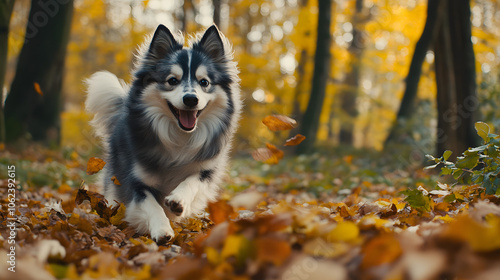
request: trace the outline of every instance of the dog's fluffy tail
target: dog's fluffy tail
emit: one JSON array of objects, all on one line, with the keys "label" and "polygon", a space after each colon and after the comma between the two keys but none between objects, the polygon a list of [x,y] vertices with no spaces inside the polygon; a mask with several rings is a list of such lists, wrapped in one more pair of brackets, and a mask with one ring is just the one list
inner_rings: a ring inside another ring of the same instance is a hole
[{"label": "dog's fluffy tail", "polygon": [[94,129],[97,136],[102,138],[105,142],[111,133],[110,129],[113,123],[118,120],[123,111],[125,100],[127,93],[126,85],[119,80],[114,74],[106,71],[101,71],[93,74],[90,78],[86,80],[88,94],[85,104],[86,111],[94,114],[94,119],[90,122]]}]

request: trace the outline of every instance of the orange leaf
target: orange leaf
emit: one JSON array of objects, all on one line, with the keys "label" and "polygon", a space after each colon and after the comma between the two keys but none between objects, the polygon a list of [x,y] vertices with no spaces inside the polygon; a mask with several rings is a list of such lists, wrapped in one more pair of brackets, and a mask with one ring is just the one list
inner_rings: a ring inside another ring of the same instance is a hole
[{"label": "orange leaf", "polygon": [[43,96],[43,93],[39,84],[40,83],[35,82],[34,84],[34,88],[37,93],[41,96]]},{"label": "orange leaf", "polygon": [[293,137],[287,140],[286,141],[285,146],[294,146],[299,144],[306,139],[306,137],[300,134],[298,134]]},{"label": "orange leaf", "polygon": [[232,207],[226,201],[222,200],[218,201],[209,203],[208,208],[210,215],[210,220],[211,220],[216,224],[222,223],[232,217],[235,213]]},{"label": "orange leaf", "polygon": [[284,154],[284,152],[278,149],[274,145],[270,144],[266,144],[266,148],[260,148],[256,150],[252,153],[252,156],[255,160],[263,162],[269,164],[276,164],[283,158]]},{"label": "orange leaf", "polygon": [[263,124],[267,126],[270,130],[275,131],[287,130],[291,129],[295,127],[297,123],[295,120],[283,115],[272,115],[266,117],[262,120]]},{"label": "orange leaf", "polygon": [[257,242],[257,259],[261,262],[268,262],[273,263],[275,266],[279,266],[285,262],[291,253],[291,249],[290,244],[286,241],[275,238],[269,237],[258,238]]},{"label": "orange leaf", "polygon": [[90,158],[87,164],[87,173],[88,175],[92,175],[100,171],[105,166],[106,162],[99,158],[93,157],[91,158]]},{"label": "orange leaf", "polygon": [[393,234],[384,234],[377,236],[370,240],[363,246],[362,251],[364,256],[361,264],[361,268],[365,269],[384,264],[392,263],[402,254],[402,250],[398,240],[397,240]]},{"label": "orange leaf", "polygon": [[121,184],[117,178],[115,177],[117,176],[113,176],[112,175],[111,180],[114,184],[115,185],[116,185],[120,186]]}]

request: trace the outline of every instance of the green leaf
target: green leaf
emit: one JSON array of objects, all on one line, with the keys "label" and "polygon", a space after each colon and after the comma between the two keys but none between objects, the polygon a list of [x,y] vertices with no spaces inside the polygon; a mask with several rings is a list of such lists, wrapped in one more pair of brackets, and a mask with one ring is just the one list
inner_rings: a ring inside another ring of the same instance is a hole
[{"label": "green leaf", "polygon": [[489,178],[489,176],[484,176],[484,179],[482,185],[485,189],[487,194],[494,194],[496,189],[494,187]]},{"label": "green leaf", "polygon": [[412,207],[420,211],[429,211],[431,210],[430,205],[431,200],[428,196],[424,196],[422,192],[417,189],[413,189],[415,190],[408,190],[401,192],[402,194],[406,195],[405,201]]},{"label": "green leaf", "polygon": [[479,159],[479,155],[477,154],[467,154],[467,152],[465,157],[459,157],[461,158],[457,159],[456,166],[457,168],[461,168],[472,169],[478,164]]},{"label": "green leaf", "polygon": [[448,175],[452,174],[452,169],[448,167],[443,167],[441,170],[441,174],[439,175]]},{"label": "green leaf", "polygon": [[482,122],[476,122],[475,124],[475,128],[479,136],[486,142],[488,142],[488,136],[490,129],[488,125],[486,123]]},{"label": "green leaf", "polygon": [[443,153],[443,157],[444,161],[447,161],[450,156],[451,156],[452,152],[453,151],[447,150]]}]

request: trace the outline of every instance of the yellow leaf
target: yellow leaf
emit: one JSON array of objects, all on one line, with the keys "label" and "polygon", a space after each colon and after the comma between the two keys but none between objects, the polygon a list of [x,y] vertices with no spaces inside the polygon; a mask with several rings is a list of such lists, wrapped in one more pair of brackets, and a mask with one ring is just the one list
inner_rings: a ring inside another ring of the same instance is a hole
[{"label": "yellow leaf", "polygon": [[485,252],[492,251],[500,249],[500,239],[498,238],[500,235],[500,217],[492,215],[487,215],[485,223],[480,223],[467,216],[461,216],[449,225],[448,229],[444,232],[444,236],[451,239],[458,240],[468,243],[474,251]]},{"label": "yellow leaf", "polygon": [[272,115],[264,118],[262,121],[270,130],[275,131],[288,130],[293,128],[297,125],[296,121],[286,116],[280,115]]},{"label": "yellow leaf", "polygon": [[110,220],[111,223],[116,226],[117,225],[121,224],[123,221],[124,216],[125,218],[126,208],[123,203],[120,203],[119,207],[116,214],[111,217]]},{"label": "yellow leaf", "polygon": [[105,166],[106,162],[99,158],[93,157],[91,158],[90,158],[87,164],[87,173],[88,175],[92,175],[100,171]]},{"label": "yellow leaf", "polygon": [[222,260],[221,261],[221,256],[217,250],[215,248],[208,246],[209,247],[205,247],[205,252],[207,259],[210,263],[214,265],[218,265]]},{"label": "yellow leaf", "polygon": [[297,134],[297,135],[287,140],[286,141],[285,146],[293,146],[298,145],[303,141],[307,138],[306,137],[300,134]]},{"label": "yellow leaf", "polygon": [[41,96],[43,96],[43,93],[39,84],[40,83],[35,82],[34,84],[34,88],[37,93]]},{"label": "yellow leaf", "polygon": [[353,241],[358,238],[359,234],[359,229],[355,223],[349,221],[345,221],[338,224],[332,231],[328,233],[327,237],[328,241],[333,242],[346,242]]},{"label": "yellow leaf", "polygon": [[237,263],[242,265],[245,261],[250,255],[252,246],[250,241],[246,237],[242,235],[230,235],[226,240],[223,248],[221,252],[221,255],[224,260],[229,257],[236,256]]}]

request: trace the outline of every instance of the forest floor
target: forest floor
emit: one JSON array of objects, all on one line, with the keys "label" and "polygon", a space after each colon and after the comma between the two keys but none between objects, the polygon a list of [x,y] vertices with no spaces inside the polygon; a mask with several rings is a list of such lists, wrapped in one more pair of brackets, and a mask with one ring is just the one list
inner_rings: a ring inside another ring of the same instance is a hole
[{"label": "forest floor", "polygon": [[[465,186],[440,183],[441,178],[416,166],[395,162],[394,156],[360,151],[344,151],[285,158],[276,165],[267,165],[248,158],[234,159],[219,201],[211,204],[203,215],[173,225],[178,234],[168,245],[159,246],[147,236],[139,236],[123,221],[124,207],[109,208],[93,182],[98,175],[86,175],[87,160],[72,151],[54,151],[32,147],[18,154],[4,150],[0,154],[0,201],[1,206],[0,249],[0,279],[284,279],[288,280],[323,279],[500,279],[500,200],[498,195],[485,195],[480,186]],[[16,183],[15,200],[8,194],[10,173],[15,175]]]}]

